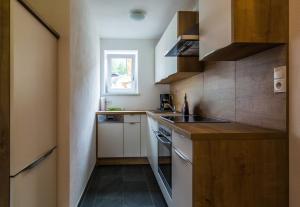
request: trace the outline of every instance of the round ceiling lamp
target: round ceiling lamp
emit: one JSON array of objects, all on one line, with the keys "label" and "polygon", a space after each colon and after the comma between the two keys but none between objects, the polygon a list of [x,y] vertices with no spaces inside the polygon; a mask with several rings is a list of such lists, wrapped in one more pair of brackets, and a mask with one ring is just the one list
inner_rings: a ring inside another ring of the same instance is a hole
[{"label": "round ceiling lamp", "polygon": [[140,21],[144,19],[145,19],[146,15],[146,11],[139,9],[134,9],[130,11],[130,16],[133,20]]}]

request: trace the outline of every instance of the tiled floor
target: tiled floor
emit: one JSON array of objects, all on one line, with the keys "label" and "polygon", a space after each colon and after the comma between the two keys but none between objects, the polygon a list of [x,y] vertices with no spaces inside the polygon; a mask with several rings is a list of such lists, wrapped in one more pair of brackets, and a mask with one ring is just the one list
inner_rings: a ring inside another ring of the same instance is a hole
[{"label": "tiled floor", "polygon": [[88,185],[86,193],[84,195],[79,207],[167,207],[150,166],[146,165],[139,166],[106,166],[96,167],[92,175],[92,177]]}]

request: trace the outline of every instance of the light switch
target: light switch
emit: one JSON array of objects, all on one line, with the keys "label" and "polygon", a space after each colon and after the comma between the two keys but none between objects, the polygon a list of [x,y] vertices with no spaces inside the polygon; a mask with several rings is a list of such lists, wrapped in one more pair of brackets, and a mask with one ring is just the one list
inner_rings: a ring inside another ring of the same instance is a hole
[{"label": "light switch", "polygon": [[286,66],[282,66],[274,68],[274,93],[285,93],[286,91]]}]

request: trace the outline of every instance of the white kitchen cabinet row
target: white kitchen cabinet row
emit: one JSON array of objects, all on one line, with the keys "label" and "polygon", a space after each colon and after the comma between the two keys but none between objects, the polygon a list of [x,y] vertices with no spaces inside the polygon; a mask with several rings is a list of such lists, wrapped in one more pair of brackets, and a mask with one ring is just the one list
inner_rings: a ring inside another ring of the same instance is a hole
[{"label": "white kitchen cabinet row", "polygon": [[147,130],[147,122],[146,115],[124,115],[124,122],[102,122],[98,123],[97,152],[97,158],[111,158],[134,157],[146,157],[146,140],[148,135]]},{"label": "white kitchen cabinet row", "polygon": [[172,191],[172,195],[169,195],[160,176],[158,172],[158,141],[155,134],[158,130],[159,125],[157,121],[150,117],[148,117],[148,134],[149,132],[147,143],[147,156],[152,169],[155,176],[159,185],[163,195],[169,207],[192,207],[193,199],[192,201],[193,189],[192,181],[193,177],[192,156],[192,141],[182,136],[174,131],[172,133]]}]

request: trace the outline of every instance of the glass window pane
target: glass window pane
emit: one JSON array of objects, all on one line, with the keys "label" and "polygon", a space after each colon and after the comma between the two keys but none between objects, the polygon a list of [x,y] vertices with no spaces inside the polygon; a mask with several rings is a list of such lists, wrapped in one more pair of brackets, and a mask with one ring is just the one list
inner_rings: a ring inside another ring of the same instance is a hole
[{"label": "glass window pane", "polygon": [[114,89],[132,89],[133,85],[133,76],[132,65],[133,61],[132,58],[112,58],[111,61],[111,88]]}]

